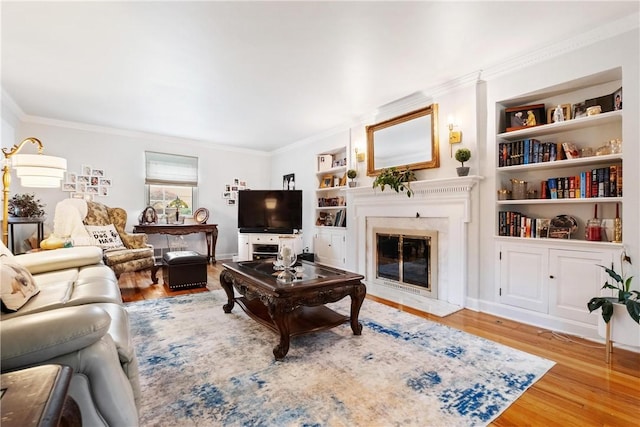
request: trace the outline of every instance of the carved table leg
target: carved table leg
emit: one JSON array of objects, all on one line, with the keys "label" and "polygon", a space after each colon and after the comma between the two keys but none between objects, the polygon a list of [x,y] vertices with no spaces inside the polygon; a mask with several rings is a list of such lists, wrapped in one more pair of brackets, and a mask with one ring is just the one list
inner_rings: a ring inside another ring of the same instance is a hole
[{"label": "carved table leg", "polygon": [[221,272],[220,277],[220,283],[222,287],[225,291],[227,295],[228,301],[223,307],[224,313],[230,313],[234,307],[235,303],[233,283],[234,279],[232,274],[225,270],[225,271]]},{"label": "carved table leg", "polygon": [[290,312],[285,308],[279,305],[272,303],[268,305],[268,310],[269,314],[277,328],[280,335],[280,343],[274,347],[273,352],[276,360],[280,360],[284,358],[288,352],[290,345],[290,334],[289,319],[288,319]]},{"label": "carved table leg", "polygon": [[366,286],[360,282],[359,284],[354,286],[351,295],[351,301],[350,322],[352,330],[355,335],[361,335],[362,328],[362,324],[358,320],[359,312],[366,295]]}]

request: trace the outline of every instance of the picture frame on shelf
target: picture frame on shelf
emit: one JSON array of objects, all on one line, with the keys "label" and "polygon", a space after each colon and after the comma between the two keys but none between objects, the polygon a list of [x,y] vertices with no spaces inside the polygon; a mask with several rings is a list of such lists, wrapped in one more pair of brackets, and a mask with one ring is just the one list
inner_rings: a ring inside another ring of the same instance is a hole
[{"label": "picture frame on shelf", "polygon": [[614,92],[613,97],[614,95],[614,111],[621,110],[623,105],[622,102],[623,101],[622,94],[622,86],[621,88]]},{"label": "picture frame on shelf", "polygon": [[505,109],[505,117],[506,131],[508,132],[520,129],[528,128],[541,125],[546,124],[546,112],[544,104],[535,104],[533,105],[528,105],[509,108]]},{"label": "picture frame on shelf", "polygon": [[320,188],[328,188],[333,187],[334,176],[329,174],[330,175],[324,175],[320,183]]},{"label": "picture frame on shelf", "polygon": [[572,118],[575,119],[585,117],[587,117],[587,107],[585,102],[581,102],[572,105]]},{"label": "picture frame on shelf", "polygon": [[[563,117],[565,121],[567,120],[571,120],[572,106],[571,104],[560,104],[563,113]],[[558,106],[555,106],[547,108],[547,116],[546,120],[548,125],[549,124],[554,123],[553,116],[554,112],[557,107]]]},{"label": "picture frame on shelf", "polygon": [[339,185],[342,186],[346,186],[347,184],[347,174],[345,173],[340,179]]}]

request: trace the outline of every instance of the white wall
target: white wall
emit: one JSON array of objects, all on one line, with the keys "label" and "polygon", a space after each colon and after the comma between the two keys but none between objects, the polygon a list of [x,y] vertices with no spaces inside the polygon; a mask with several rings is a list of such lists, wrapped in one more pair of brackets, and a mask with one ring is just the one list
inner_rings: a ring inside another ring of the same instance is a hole
[{"label": "white wall", "polygon": [[317,203],[315,194],[318,184],[316,176],[316,155],[340,147],[349,145],[349,129],[326,133],[328,135],[322,135],[290,145],[274,152],[271,161],[271,188],[282,188],[282,179],[283,175],[295,173],[295,190],[303,190],[303,248],[309,248],[309,252],[313,252],[313,240],[316,218],[315,207]]},{"label": "white wall", "polygon": [[[237,252],[237,206],[228,206],[221,196],[225,185],[231,183],[235,177],[245,180],[250,188],[264,188],[270,177],[270,155],[262,152],[245,150],[233,150],[191,140],[128,132],[119,132],[88,127],[84,129],[37,123],[22,122],[16,130],[14,143],[30,136],[39,138],[45,147],[45,153],[67,158],[69,172],[79,172],[82,164],[87,164],[105,170],[106,175],[112,178],[112,188],[109,197],[99,197],[94,200],[105,204],[124,208],[128,213],[128,231],[136,223],[138,215],[145,207],[145,150],[195,156],[199,158],[199,186],[197,207],[206,207],[210,212],[208,223],[218,224],[219,234],[215,253],[219,259],[229,258]],[[14,175],[10,193],[34,192],[46,204],[47,224],[51,226],[56,203],[70,194],[57,189],[22,189]],[[206,249],[203,235],[192,235],[187,238],[194,249],[205,253]],[[150,243],[161,246],[166,244],[166,236],[150,236]],[[23,152],[30,152],[26,146]]]}]

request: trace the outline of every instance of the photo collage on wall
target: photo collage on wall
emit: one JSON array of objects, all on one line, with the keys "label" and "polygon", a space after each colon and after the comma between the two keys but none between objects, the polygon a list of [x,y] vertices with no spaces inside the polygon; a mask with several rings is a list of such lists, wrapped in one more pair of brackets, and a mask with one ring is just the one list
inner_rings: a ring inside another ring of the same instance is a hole
[{"label": "photo collage on wall", "polygon": [[246,184],[246,181],[242,180],[238,178],[234,178],[233,183],[231,184],[226,184],[224,190],[222,194],[222,198],[226,200],[226,204],[230,206],[235,206],[237,198],[238,191],[241,190],[249,189]]},{"label": "photo collage on wall", "polygon": [[110,189],[112,185],[112,180],[108,177],[103,169],[99,168],[95,168],[89,165],[82,165],[80,173],[67,172],[65,181],[62,184],[62,191],[69,192],[71,198],[77,198],[87,200],[93,200],[94,197],[105,197],[109,196]]}]

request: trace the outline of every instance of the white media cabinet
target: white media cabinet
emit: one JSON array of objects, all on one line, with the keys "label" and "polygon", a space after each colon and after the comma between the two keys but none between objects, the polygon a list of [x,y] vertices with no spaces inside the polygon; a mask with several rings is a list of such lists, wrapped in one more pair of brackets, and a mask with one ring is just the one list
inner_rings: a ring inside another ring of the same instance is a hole
[{"label": "white media cabinet", "polygon": [[302,254],[303,242],[302,234],[286,234],[264,233],[244,233],[238,232],[238,261],[248,261],[276,257],[277,254],[281,236],[295,237],[294,246],[296,254]]}]

